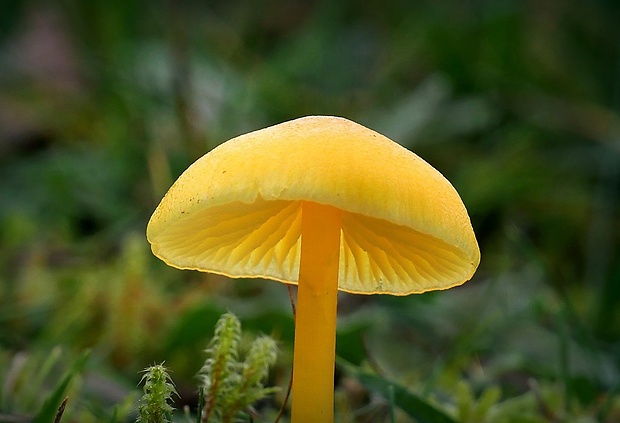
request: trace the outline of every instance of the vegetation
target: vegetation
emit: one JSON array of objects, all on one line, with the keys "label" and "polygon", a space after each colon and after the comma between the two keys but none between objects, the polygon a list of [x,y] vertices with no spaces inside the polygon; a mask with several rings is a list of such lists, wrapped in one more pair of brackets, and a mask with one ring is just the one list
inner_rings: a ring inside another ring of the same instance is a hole
[{"label": "vegetation", "polygon": [[[165,362],[178,396],[169,387],[162,394],[175,422],[198,417],[200,382],[208,393],[208,366],[195,378],[205,360],[204,346],[217,353],[211,337],[220,317],[230,309],[243,324],[244,332],[234,331],[240,351],[254,351],[249,340],[265,333],[278,343],[278,359],[264,352],[262,372],[249,377],[240,358],[229,362],[232,374],[263,394],[234,407],[244,411],[251,402],[253,422],[276,422],[291,377],[293,317],[286,287],[266,280],[228,281],[225,277],[170,269],[151,255],[144,234],[147,219],[173,180],[197,157],[235,135],[307,114],[343,115],[402,143],[436,167],[455,185],[470,213],[482,252],[482,264],[473,280],[453,290],[403,297],[341,295],[339,302],[336,390],[337,422],[620,422],[620,189],[620,49],[620,7],[613,1],[578,2],[460,1],[241,1],[3,0],[0,9],[0,422],[133,422],[139,416],[142,368]],[[279,422],[289,421],[286,405]]]},{"label": "vegetation", "polygon": [[151,366],[145,369],[145,373],[141,380],[144,384],[144,394],[140,401],[138,409],[138,417],[137,422],[144,423],[159,423],[170,422],[174,409],[170,404],[173,394],[176,394],[176,390],[166,369],[163,364]]},{"label": "vegetation", "polygon": [[226,313],[219,320],[215,329],[215,334],[207,350],[208,357],[199,373],[204,394],[204,409],[201,421],[220,423],[228,423],[233,421],[239,413],[247,410],[256,402],[278,390],[274,388],[265,388],[262,383],[268,374],[269,368],[275,363],[277,355],[277,347],[275,342],[272,338],[265,336],[258,337],[252,343],[244,361],[239,361],[239,344],[241,340],[241,325],[238,319],[232,313]]}]

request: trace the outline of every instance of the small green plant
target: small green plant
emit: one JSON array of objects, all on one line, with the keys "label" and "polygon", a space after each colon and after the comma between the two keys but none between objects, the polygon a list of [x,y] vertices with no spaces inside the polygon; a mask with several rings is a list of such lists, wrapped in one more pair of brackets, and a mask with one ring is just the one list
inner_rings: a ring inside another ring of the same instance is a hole
[{"label": "small green plant", "polygon": [[137,422],[144,423],[167,423],[172,421],[172,416],[174,409],[170,404],[173,394],[177,394],[173,383],[163,364],[157,365],[153,365],[144,370],[144,374],[140,382],[144,382],[144,394],[140,401]]},{"label": "small green plant", "polygon": [[[198,421],[213,423],[229,423],[239,416],[255,402],[278,390],[276,387],[265,387],[263,383],[271,366],[275,364],[277,353],[277,343],[269,336],[260,336],[253,341],[243,361],[240,360],[241,324],[237,317],[231,313],[226,313],[220,317],[216,325],[215,333],[206,350],[207,358],[198,374],[201,384],[199,388],[201,395],[198,411]],[[170,404],[173,394],[178,395],[166,368],[161,364],[148,367],[141,380],[144,384],[144,394],[140,401],[137,423],[171,423],[174,409]]]},{"label": "small green plant", "polygon": [[199,374],[204,394],[204,408],[202,415],[202,422],[229,423],[252,404],[277,390],[275,387],[265,388],[263,382],[270,367],[275,363],[277,355],[277,346],[274,340],[267,336],[260,336],[253,341],[246,356],[244,361],[240,361],[239,352],[239,347],[241,336],[241,325],[237,317],[231,313],[225,313],[219,320],[215,329],[215,334],[206,351],[208,356]]}]

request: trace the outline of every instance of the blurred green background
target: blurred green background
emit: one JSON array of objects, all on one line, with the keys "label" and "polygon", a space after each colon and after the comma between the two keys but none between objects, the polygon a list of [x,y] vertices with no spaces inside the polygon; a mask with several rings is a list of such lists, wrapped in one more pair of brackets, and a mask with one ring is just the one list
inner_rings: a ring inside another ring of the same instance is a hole
[{"label": "blurred green background", "polygon": [[[472,282],[448,291],[400,298],[344,295],[340,298],[338,356],[420,396],[460,422],[620,422],[620,114],[620,3],[612,0],[587,1],[445,0],[422,2],[388,0],[344,1],[1,0],[0,17],[0,422],[34,415],[62,375],[88,349],[90,358],[73,382],[64,421],[132,421],[141,368],[165,360],[180,393],[176,408],[196,403],[196,378],[216,319],[227,309],[239,315],[248,334],[265,333],[276,337],[282,351],[269,383],[286,388],[290,375],[293,324],[287,291],[282,284],[259,280],[230,281],[222,277],[170,269],[151,255],[144,233],[149,216],[169,186],[191,162],[220,143],[239,134],[308,114],[341,115],[376,130],[411,149],[441,171],[455,185],[468,209],[482,250],[482,263]],[[341,368],[337,372],[337,415],[340,422],[423,421]],[[262,421],[270,421],[283,400],[283,392],[257,406]]]}]

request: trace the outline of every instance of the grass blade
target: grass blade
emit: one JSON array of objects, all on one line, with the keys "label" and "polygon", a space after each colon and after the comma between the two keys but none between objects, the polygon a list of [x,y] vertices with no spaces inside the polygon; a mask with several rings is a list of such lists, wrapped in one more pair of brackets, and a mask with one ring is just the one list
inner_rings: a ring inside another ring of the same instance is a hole
[{"label": "grass blade", "polygon": [[368,372],[341,359],[337,359],[337,364],[342,371],[356,378],[365,386],[369,389],[381,395],[408,415],[421,423],[457,423],[454,419],[421,397],[415,394],[410,392],[405,388],[387,380],[378,375]]},{"label": "grass blade", "polygon": [[48,423],[54,421],[59,411],[59,408],[66,396],[66,392],[71,382],[76,375],[81,372],[87,361],[90,352],[85,352],[76,360],[64,376],[50,395],[45,401],[42,407],[32,420],[32,423]]}]

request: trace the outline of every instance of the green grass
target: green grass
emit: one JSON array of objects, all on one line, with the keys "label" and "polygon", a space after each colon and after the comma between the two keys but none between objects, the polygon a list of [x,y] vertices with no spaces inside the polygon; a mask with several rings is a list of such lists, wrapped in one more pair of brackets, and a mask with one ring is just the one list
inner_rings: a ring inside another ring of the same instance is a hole
[{"label": "green grass", "polygon": [[[196,158],[235,135],[307,114],[342,115],[388,135],[426,159],[455,185],[470,213],[482,252],[482,264],[472,282],[453,290],[403,298],[342,295],[340,302],[336,399],[338,422],[612,422],[620,420],[620,284],[620,195],[619,65],[620,9],[611,2],[567,2],[545,5],[517,2],[320,2],[196,2],[64,0],[48,5],[36,1],[12,0],[0,3],[0,421],[129,422],[137,417],[141,369],[164,360],[178,391],[173,407],[194,413],[199,403],[196,379],[218,318],[228,310],[240,317],[245,333],[242,343],[262,333],[276,338],[280,352],[267,384],[281,390],[255,404],[256,421],[274,421],[285,397],[292,361],[293,320],[286,287],[270,281],[238,280],[170,269],[151,255],[143,232],[151,212],[174,179]],[[60,417],[57,410],[66,396],[66,408]]]}]

